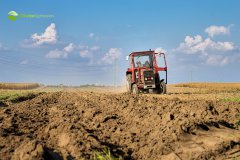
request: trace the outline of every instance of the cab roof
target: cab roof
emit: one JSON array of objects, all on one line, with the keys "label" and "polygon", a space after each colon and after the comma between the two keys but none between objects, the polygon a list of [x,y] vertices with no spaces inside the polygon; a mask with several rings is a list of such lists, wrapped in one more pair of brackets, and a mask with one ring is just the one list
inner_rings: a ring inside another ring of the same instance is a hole
[{"label": "cab roof", "polygon": [[128,55],[138,55],[151,54],[155,53],[155,51],[153,50],[149,50],[151,51],[145,51],[133,52],[130,54]]}]

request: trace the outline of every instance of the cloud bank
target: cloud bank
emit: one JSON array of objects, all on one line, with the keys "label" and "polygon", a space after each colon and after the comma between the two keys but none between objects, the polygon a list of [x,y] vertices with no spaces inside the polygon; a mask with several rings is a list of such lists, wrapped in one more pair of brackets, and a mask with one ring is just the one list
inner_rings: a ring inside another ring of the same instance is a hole
[{"label": "cloud bank", "polygon": [[216,42],[212,40],[209,38],[203,39],[202,36],[198,35],[197,35],[193,37],[189,36],[186,36],[184,42],[180,43],[179,48],[178,46],[177,50],[183,52],[190,54],[199,53],[199,52],[207,54],[207,53],[212,52],[218,51],[219,52],[224,52],[231,51],[235,49],[237,49],[236,48],[233,42],[227,42],[229,41],[221,42]]},{"label": "cloud bank", "polygon": [[238,52],[239,48],[239,47],[234,44],[233,42],[229,41],[215,41],[212,39],[214,36],[222,34],[223,35],[230,34],[230,27],[233,25],[229,25],[228,27],[212,25],[212,26],[207,27],[205,30],[206,34],[207,32],[209,36],[210,37],[204,38],[200,35],[192,36],[186,36],[183,42],[180,43],[178,47],[173,51],[182,53],[186,55],[198,55],[198,57],[204,61],[204,63],[208,65],[221,66],[229,64],[233,58],[234,54],[232,54]]}]

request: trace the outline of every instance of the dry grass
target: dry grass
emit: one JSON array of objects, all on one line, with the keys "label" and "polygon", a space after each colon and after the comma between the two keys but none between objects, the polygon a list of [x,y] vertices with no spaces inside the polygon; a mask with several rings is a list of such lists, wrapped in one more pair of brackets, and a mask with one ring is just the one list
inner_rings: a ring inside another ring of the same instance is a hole
[{"label": "dry grass", "polygon": [[34,89],[39,87],[41,86],[37,83],[0,83],[0,89],[4,89],[15,90],[23,90]]},{"label": "dry grass", "polygon": [[192,83],[183,83],[173,85],[176,87],[181,87],[194,88],[201,89],[207,92],[218,92],[216,93],[221,92],[240,92],[240,83],[214,83],[204,82],[206,83],[202,82],[196,82]]}]

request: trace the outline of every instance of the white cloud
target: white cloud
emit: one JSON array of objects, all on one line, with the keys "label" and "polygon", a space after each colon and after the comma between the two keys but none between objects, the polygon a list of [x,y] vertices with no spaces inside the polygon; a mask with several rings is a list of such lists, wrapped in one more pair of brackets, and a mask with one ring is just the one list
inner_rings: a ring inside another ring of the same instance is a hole
[{"label": "white cloud", "polygon": [[229,27],[221,26],[212,25],[208,27],[205,29],[205,31],[210,37],[214,37],[216,35],[225,35],[230,34],[230,27],[231,29],[232,25],[227,26]]},{"label": "white cloud", "polygon": [[104,56],[101,60],[103,63],[108,64],[113,64],[113,62],[121,56],[122,52],[120,48],[110,48],[109,50]]},{"label": "white cloud", "polygon": [[25,65],[28,64],[28,60],[24,60],[20,62],[21,65]]},{"label": "white cloud", "polygon": [[214,51],[223,52],[231,51],[235,49],[237,49],[236,48],[233,42],[216,42],[210,39],[211,38],[206,38],[205,40],[199,35],[198,35],[194,37],[188,36],[186,36],[184,42],[180,43],[179,47],[176,50],[181,52],[191,54],[198,53],[202,53],[207,54],[210,52],[216,52]]},{"label": "white cloud", "polygon": [[94,33],[89,33],[88,37],[92,39],[93,40],[97,41],[101,38],[99,36]]},{"label": "white cloud", "polygon": [[97,51],[101,48],[98,46],[94,46],[89,49],[93,51]]},{"label": "white cloud", "polygon": [[[185,54],[193,54],[197,55],[200,59],[204,61],[204,64],[219,66],[227,65],[228,64],[237,61],[234,57],[237,52],[239,52],[239,47],[234,44],[233,42],[227,41],[215,41],[208,37],[205,40],[201,35],[198,35],[194,36],[186,36],[184,40],[184,42],[180,43],[178,47],[172,51],[179,52]],[[213,25],[205,29],[205,31],[210,37],[214,37],[216,35],[221,35],[230,34],[230,29],[233,25],[229,25],[228,27]]]},{"label": "white cloud", "polygon": [[66,52],[72,52],[75,48],[74,44],[72,43],[71,43],[65,47],[64,48],[63,50]]},{"label": "white cloud", "polygon": [[72,43],[70,43],[63,48],[64,49],[59,49],[51,50],[46,56],[46,58],[66,58],[68,57],[70,53],[75,52],[79,53],[79,56],[83,58],[90,58],[90,60],[93,56],[93,53],[99,50],[100,48],[101,47],[97,46],[90,47],[86,45],[76,45]]},{"label": "white cloud", "polygon": [[236,48],[233,42],[216,42],[214,45],[217,50],[222,51],[231,51],[236,49]]},{"label": "white cloud", "polygon": [[158,48],[157,49],[156,47],[155,52],[160,54],[161,53],[167,53],[167,50],[166,50],[161,47]]},{"label": "white cloud", "polygon": [[39,46],[43,44],[55,44],[57,41],[57,36],[56,25],[53,23],[52,23],[45,29],[44,33],[39,34],[35,33],[31,36],[31,40],[33,44],[31,45],[38,46]]},{"label": "white cloud", "polygon": [[70,53],[74,51],[75,47],[73,43],[70,43],[61,50],[57,49],[49,51],[47,55],[46,54],[46,58],[67,58]]},{"label": "white cloud", "polygon": [[89,37],[92,38],[96,35],[93,33],[89,33]]},{"label": "white cloud", "polygon": [[87,49],[85,50],[83,50],[79,52],[80,57],[85,58],[87,58],[88,56],[88,58],[91,57],[92,57],[92,53]]},{"label": "white cloud", "polygon": [[66,58],[68,56],[67,52],[65,52],[61,50],[56,49],[54,50],[49,51],[49,52],[46,56],[46,58]]},{"label": "white cloud", "polygon": [[229,63],[229,58],[226,56],[220,55],[216,55],[212,54],[214,55],[208,55],[207,57],[206,64],[211,65],[217,66],[221,66],[225,65]]},{"label": "white cloud", "polygon": [[82,45],[77,48],[80,50],[79,53],[80,57],[85,58],[93,58],[93,53],[99,51],[100,49],[100,47],[98,46],[91,46],[93,47],[85,46]]}]

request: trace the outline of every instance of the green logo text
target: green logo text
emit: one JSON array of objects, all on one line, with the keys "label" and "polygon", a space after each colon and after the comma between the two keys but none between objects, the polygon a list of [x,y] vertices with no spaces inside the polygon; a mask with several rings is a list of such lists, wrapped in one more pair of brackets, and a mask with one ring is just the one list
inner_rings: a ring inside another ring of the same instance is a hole
[{"label": "green logo text", "polygon": [[46,15],[32,14],[19,14],[15,11],[10,11],[8,14],[8,18],[12,21],[14,21],[20,18],[52,18],[55,16],[51,15]]}]

